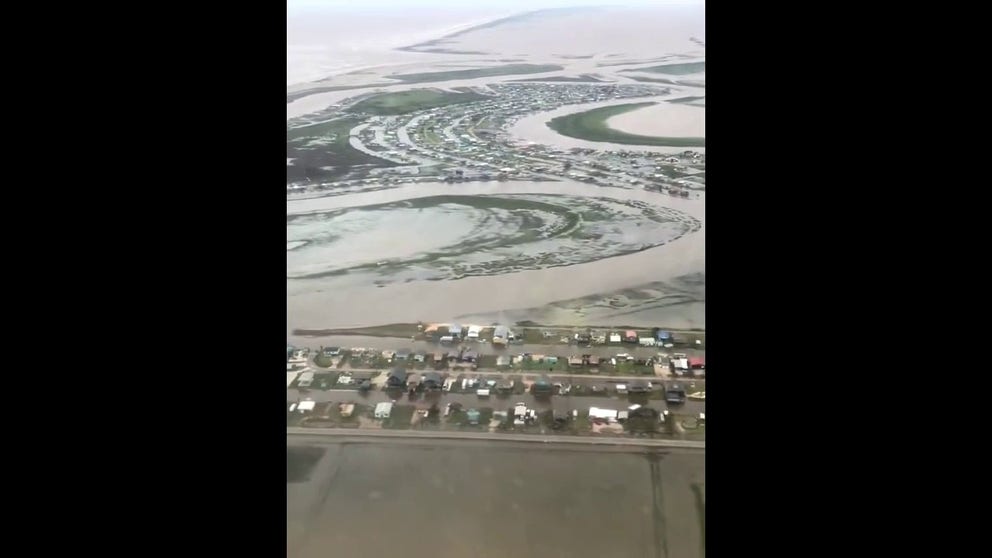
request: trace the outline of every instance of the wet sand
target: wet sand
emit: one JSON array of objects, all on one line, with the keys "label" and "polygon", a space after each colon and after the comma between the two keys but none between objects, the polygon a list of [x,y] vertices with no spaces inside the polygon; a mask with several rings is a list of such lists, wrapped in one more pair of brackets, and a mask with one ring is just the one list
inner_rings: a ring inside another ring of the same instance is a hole
[{"label": "wet sand", "polygon": [[[289,440],[288,469],[296,476],[310,479],[287,483],[287,557],[300,558],[345,554],[358,557],[399,556],[414,558],[537,556],[580,558],[678,557],[691,558],[703,555],[702,527],[693,486],[705,486],[704,452],[586,449],[550,445],[539,450],[511,442],[489,443],[462,441],[398,441],[367,443],[314,443],[309,455]],[[307,466],[315,457],[320,460],[307,473]]]}]

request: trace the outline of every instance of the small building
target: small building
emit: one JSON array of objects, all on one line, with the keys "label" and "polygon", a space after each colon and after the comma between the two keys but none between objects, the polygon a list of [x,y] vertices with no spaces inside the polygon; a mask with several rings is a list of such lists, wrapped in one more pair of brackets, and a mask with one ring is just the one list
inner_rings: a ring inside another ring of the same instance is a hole
[{"label": "small building", "polygon": [[404,361],[409,359],[411,352],[409,349],[400,349],[395,352],[394,359],[398,361]]},{"label": "small building", "polygon": [[426,353],[423,351],[417,351],[413,356],[413,360],[416,362],[422,363],[426,361]]},{"label": "small building", "polygon": [[643,380],[634,380],[630,382],[627,388],[629,393],[634,394],[647,393],[651,391],[651,387],[649,383]]},{"label": "small building", "polygon": [[401,368],[393,368],[390,372],[386,380],[386,386],[394,388],[402,388],[406,387],[407,379],[407,372]]},{"label": "small building", "polygon": [[433,354],[433,359],[434,363],[441,363],[445,361],[447,356],[447,353],[440,351],[438,351]]},{"label": "small building", "polygon": [[386,419],[390,418],[393,406],[393,402],[381,402],[376,405],[374,412],[374,418],[379,419]]},{"label": "small building", "polygon": [[352,403],[340,403],[339,406],[339,414],[342,418],[346,418],[351,417],[354,411],[355,405]]},{"label": "small building", "polygon": [[656,334],[656,338],[657,342],[662,343],[666,343],[670,341],[672,337],[671,333],[667,331],[661,331],[659,330]]},{"label": "small building", "polygon": [[472,340],[476,340],[480,337],[483,327],[478,325],[473,325],[468,327],[466,338]]},{"label": "small building", "polygon": [[478,353],[471,350],[467,350],[462,353],[460,360],[463,362],[471,363],[475,363],[478,359]]},{"label": "small building", "polygon": [[642,346],[646,346],[651,347],[656,346],[656,339],[649,337],[643,337],[639,339],[639,344]]},{"label": "small building", "polygon": [[589,366],[598,366],[600,363],[600,357],[599,357],[595,355],[589,355],[587,359],[586,360]]},{"label": "small building", "polygon": [[311,400],[306,400],[299,403],[297,410],[301,412],[309,412],[314,410],[316,402]]},{"label": "small building", "polygon": [[493,337],[493,344],[506,344],[509,340],[509,329],[505,326],[496,326],[494,330]]},{"label": "small building", "polygon": [[621,343],[622,339],[620,334],[618,333],[611,333],[609,336],[609,342],[612,343]]},{"label": "small building", "polygon": [[462,326],[457,324],[451,324],[448,329],[449,331],[449,336],[456,340],[461,339],[463,331]]},{"label": "small building", "polygon": [[541,376],[531,385],[531,389],[533,393],[538,394],[549,394],[552,392],[553,388],[552,384],[550,380],[547,376]]},{"label": "small building", "polygon": [[558,360],[558,356],[548,356],[546,357],[545,358],[545,362],[549,364],[557,364]]},{"label": "small building", "polygon": [[482,397],[489,397],[491,392],[489,388],[485,388],[480,388],[476,390],[477,396]]},{"label": "small building", "polygon": [[582,366],[583,364],[583,360],[581,356],[573,356],[568,358],[568,365],[571,366]]},{"label": "small building", "polygon": [[624,335],[624,341],[630,343],[638,343],[638,336],[635,330],[627,330]]},{"label": "small building", "polygon": [[615,421],[617,417],[618,411],[613,409],[605,409],[593,407],[590,407],[589,412],[589,418],[592,420],[598,419],[599,420]]},{"label": "small building", "polygon": [[496,385],[497,391],[505,393],[512,391],[515,385],[515,380],[500,380]]},{"label": "small building", "polygon": [[480,420],[481,413],[475,409],[468,409],[466,412],[466,417],[469,424],[474,425],[478,425]]},{"label": "small building", "polygon": [[705,359],[702,357],[693,357],[689,358],[687,364],[690,369],[705,369]]},{"label": "small building", "polygon": [[501,368],[508,367],[510,364],[510,357],[506,355],[498,355],[496,362],[496,367]]},{"label": "small building", "polygon": [[431,390],[433,391],[442,389],[444,383],[440,374],[436,372],[426,372],[423,376],[421,384],[425,390]]},{"label": "small building", "polygon": [[406,384],[408,389],[412,391],[417,389],[421,382],[421,376],[415,372],[408,375]]}]

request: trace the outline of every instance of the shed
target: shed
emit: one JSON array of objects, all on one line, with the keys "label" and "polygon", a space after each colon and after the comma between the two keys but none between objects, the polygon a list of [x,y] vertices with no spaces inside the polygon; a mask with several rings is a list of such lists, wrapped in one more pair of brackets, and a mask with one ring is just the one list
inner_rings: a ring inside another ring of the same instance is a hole
[{"label": "shed", "polygon": [[300,412],[311,411],[315,408],[316,402],[311,400],[307,400],[300,402],[297,408]]},{"label": "shed", "polygon": [[376,405],[374,412],[374,417],[377,419],[387,419],[390,417],[393,404],[392,402],[381,402]]}]

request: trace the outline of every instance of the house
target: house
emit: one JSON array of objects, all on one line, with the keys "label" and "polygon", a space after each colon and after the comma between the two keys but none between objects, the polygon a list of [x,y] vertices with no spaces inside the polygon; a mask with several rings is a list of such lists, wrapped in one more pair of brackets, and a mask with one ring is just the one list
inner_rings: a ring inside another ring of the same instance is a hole
[{"label": "house", "polygon": [[393,406],[393,402],[381,402],[376,405],[374,412],[374,418],[379,419],[386,419],[390,418]]},{"label": "house", "polygon": [[478,340],[482,331],[482,326],[474,325],[468,327],[466,338],[470,340]]},{"label": "house", "polygon": [[594,355],[589,355],[587,359],[586,357],[586,362],[587,362],[589,366],[598,366],[600,363],[600,359],[598,356]]},{"label": "house", "polygon": [[689,358],[687,364],[690,369],[705,369],[705,359],[702,357],[693,357]]},{"label": "house", "polygon": [[440,351],[438,351],[433,354],[433,359],[434,363],[441,363],[445,361],[447,356],[447,353]]},{"label": "house", "polygon": [[481,413],[475,409],[468,409],[466,412],[466,417],[469,424],[474,425],[478,425],[480,420]]},{"label": "house", "polygon": [[611,333],[609,336],[609,342],[612,343],[621,343],[621,335],[618,333]]},{"label": "house", "polygon": [[638,336],[635,330],[627,330],[624,335],[624,341],[628,343],[638,343]]},{"label": "house", "polygon": [[545,358],[545,362],[549,364],[557,364],[558,360],[558,356],[548,356],[546,357]]},{"label": "house", "polygon": [[351,417],[354,411],[355,404],[351,403],[340,403],[339,406],[339,414],[342,418],[346,418]]},{"label": "house", "polygon": [[510,357],[506,355],[501,355],[497,357],[496,364],[497,368],[508,367],[510,364]]},{"label": "house", "polygon": [[394,388],[402,388],[406,387],[407,377],[407,372],[401,368],[393,368],[390,372],[386,380],[386,386]]},{"label": "house", "polygon": [[509,329],[505,326],[496,326],[494,330],[493,337],[493,344],[500,344],[505,345],[509,340]]},{"label": "house", "polygon": [[685,402],[686,398],[686,392],[679,384],[674,384],[665,388],[665,399],[668,404],[681,404]]},{"label": "house", "polygon": [[651,391],[651,387],[649,383],[643,380],[632,380],[628,386],[628,392],[632,394],[647,393]]},{"label": "house", "polygon": [[598,420],[615,421],[617,417],[618,411],[613,409],[603,409],[594,407],[590,407],[589,412],[589,420]]},{"label": "house", "polygon": [[460,361],[470,363],[475,363],[478,359],[478,353],[474,351],[470,350],[466,350],[461,354]]},{"label": "house", "polygon": [[496,387],[497,391],[504,393],[512,391],[515,385],[515,380],[502,380],[497,383]]},{"label": "house", "polygon": [[684,358],[677,358],[672,360],[673,367],[677,371],[685,371],[689,370],[689,364],[688,359]]},{"label": "house", "polygon": [[649,337],[643,337],[639,339],[639,344],[642,346],[646,346],[651,347],[656,346],[656,339]]},{"label": "house", "polygon": [[444,382],[440,374],[436,372],[427,372],[423,374],[421,384],[425,390],[430,390],[435,391],[443,388]]},{"label": "house", "polygon": [[425,351],[418,351],[414,354],[413,358],[415,362],[417,362],[422,363],[426,361],[426,355]]},{"label": "house", "polygon": [[589,344],[591,340],[591,335],[588,333],[579,333],[575,335],[576,342],[579,344]]},{"label": "house", "polygon": [[568,358],[568,365],[571,366],[582,366],[583,364],[583,360],[581,356],[573,356]]},{"label": "house", "polygon": [[407,387],[412,391],[417,389],[421,382],[421,376],[417,373],[410,373],[407,378]]},{"label": "house", "polygon": [[550,394],[552,391],[552,384],[547,376],[542,376],[534,382],[531,386],[531,391],[535,394]]},{"label": "house", "polygon": [[462,326],[457,324],[453,324],[449,326],[449,336],[456,340],[461,339],[463,331]]},{"label": "house", "polygon": [[311,400],[306,400],[299,403],[297,410],[301,412],[301,413],[314,410],[316,402]]},{"label": "house", "polygon": [[400,349],[395,352],[394,359],[398,361],[404,361],[409,359],[411,352],[409,349]]},{"label": "house", "polygon": [[659,330],[656,334],[656,341],[662,344],[670,342],[672,336],[670,332],[664,331]]}]

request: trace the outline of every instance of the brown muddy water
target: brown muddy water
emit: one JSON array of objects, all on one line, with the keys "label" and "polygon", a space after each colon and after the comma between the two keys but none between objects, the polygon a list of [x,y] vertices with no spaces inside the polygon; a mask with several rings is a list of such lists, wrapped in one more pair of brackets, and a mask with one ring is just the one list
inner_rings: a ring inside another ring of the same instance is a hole
[{"label": "brown muddy water", "polygon": [[704,453],[680,450],[585,448],[497,442],[404,440],[346,442],[288,440],[287,517],[287,557],[306,558],[333,556],[376,557],[554,557],[627,558],[631,557],[690,558],[704,556],[702,495],[705,487]]}]

